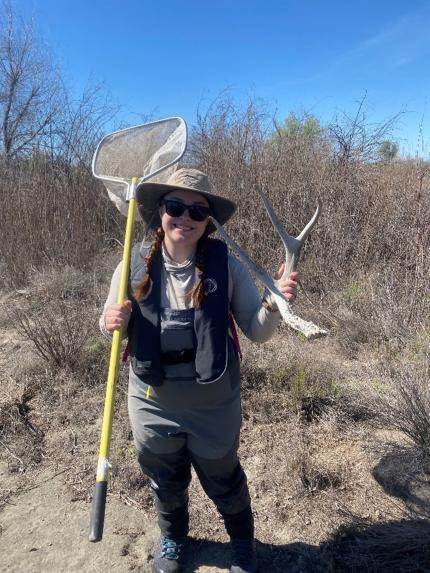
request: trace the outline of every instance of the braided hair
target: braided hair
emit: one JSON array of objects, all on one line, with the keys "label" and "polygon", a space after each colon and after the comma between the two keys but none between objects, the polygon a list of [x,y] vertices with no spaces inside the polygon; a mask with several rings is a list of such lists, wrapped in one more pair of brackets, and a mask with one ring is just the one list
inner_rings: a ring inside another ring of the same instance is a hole
[{"label": "braided hair", "polygon": [[154,238],[149,252],[145,259],[146,270],[146,274],[143,280],[134,288],[133,293],[137,300],[141,300],[145,297],[148,292],[151,282],[149,274],[153,261],[157,253],[160,249],[164,238],[164,232],[160,225],[154,232]]},{"label": "braided hair", "polygon": [[195,308],[201,308],[205,297],[206,293],[204,285],[204,273],[206,264],[207,256],[207,244],[208,240],[206,230],[204,235],[200,238],[197,245],[195,265],[199,272],[199,280],[193,288],[188,295],[193,302]]}]

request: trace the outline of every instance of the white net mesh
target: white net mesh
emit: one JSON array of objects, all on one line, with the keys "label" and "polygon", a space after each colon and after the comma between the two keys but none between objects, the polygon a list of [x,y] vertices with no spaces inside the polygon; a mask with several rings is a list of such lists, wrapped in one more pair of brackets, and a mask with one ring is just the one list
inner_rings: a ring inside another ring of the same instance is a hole
[{"label": "white net mesh", "polygon": [[127,215],[128,207],[126,200],[127,188],[133,177],[158,182],[165,182],[177,167],[177,162],[183,154],[186,144],[186,124],[181,118],[172,118],[120,131],[105,137],[101,142],[96,152],[93,162],[93,174],[102,180],[107,190],[108,195],[122,214]]}]

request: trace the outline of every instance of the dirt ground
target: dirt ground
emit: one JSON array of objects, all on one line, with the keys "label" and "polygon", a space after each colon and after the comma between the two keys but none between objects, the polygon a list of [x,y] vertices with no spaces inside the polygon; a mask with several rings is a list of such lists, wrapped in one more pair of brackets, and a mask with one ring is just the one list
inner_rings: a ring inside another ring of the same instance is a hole
[{"label": "dirt ground", "polygon": [[[318,399],[296,411],[278,379],[267,380],[263,375],[284,333],[262,347],[244,346],[244,415],[240,452],[248,477],[255,515],[261,573],[296,573],[364,571],[401,572],[430,571],[430,556],[421,540],[429,541],[430,480],[423,474],[415,452],[400,435],[379,427],[370,413],[350,397],[364,368],[359,359],[340,354],[333,340],[319,342],[304,349],[310,361],[318,360],[321,378],[334,371],[334,379],[342,381],[343,392],[336,400]],[[104,538],[97,544],[87,542],[91,494],[95,471],[104,389],[100,386],[86,386],[66,372],[58,372],[54,380],[28,344],[11,327],[0,334],[0,359],[3,381],[1,400],[0,469],[0,570],[15,573],[129,572],[149,572],[158,535],[149,489],[136,464],[126,414],[126,374],[120,375],[112,450],[113,471],[109,489]],[[217,513],[194,478],[191,488],[191,535],[186,573],[229,571],[229,542]],[[390,558],[400,538],[417,540],[417,530],[421,536],[412,556],[399,556],[391,567]],[[302,357],[301,341],[292,338],[286,354]],[[376,553],[365,544],[378,536],[380,540]],[[380,548],[392,545],[387,554],[381,555]]]}]

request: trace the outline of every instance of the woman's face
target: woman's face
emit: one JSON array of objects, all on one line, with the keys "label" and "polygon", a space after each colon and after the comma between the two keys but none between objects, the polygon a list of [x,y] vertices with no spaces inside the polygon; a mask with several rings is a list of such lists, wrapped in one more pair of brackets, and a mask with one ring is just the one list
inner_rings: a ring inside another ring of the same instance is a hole
[{"label": "woman's face", "polygon": [[[196,245],[198,241],[203,235],[208,223],[208,217],[201,221],[197,221],[191,218],[187,208],[180,216],[176,217],[170,216],[166,211],[165,205],[161,205],[160,212],[161,224],[165,234],[165,240],[179,246],[181,245],[190,247]],[[189,190],[182,190],[178,189],[170,192],[163,197],[163,200],[171,200],[187,206],[195,205],[203,207],[209,207],[209,203],[204,196],[197,192]]]}]

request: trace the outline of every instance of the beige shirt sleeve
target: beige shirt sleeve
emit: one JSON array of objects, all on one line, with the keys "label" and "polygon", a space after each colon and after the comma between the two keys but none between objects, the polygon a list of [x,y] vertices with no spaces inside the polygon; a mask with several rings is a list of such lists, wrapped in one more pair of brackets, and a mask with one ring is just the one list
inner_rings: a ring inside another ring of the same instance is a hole
[{"label": "beige shirt sleeve", "polygon": [[273,335],[276,329],[280,319],[280,314],[278,310],[271,312],[262,306],[262,298],[248,270],[236,257],[229,255],[228,262],[231,282],[229,289],[231,308],[234,318],[240,329],[248,338],[254,342],[261,343],[270,339]]}]

